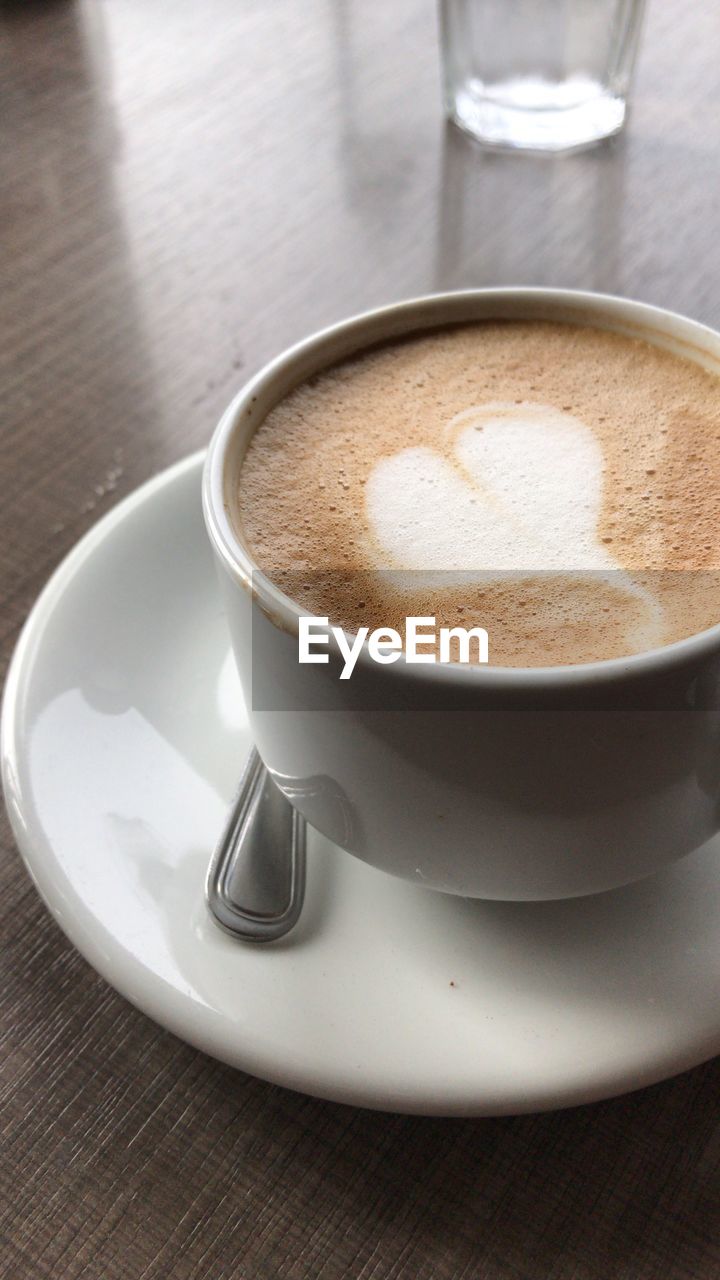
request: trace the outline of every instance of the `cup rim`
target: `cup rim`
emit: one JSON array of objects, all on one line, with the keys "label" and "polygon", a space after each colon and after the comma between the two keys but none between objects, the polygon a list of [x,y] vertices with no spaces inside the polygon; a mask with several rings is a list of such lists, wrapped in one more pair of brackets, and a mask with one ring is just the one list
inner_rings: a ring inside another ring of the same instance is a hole
[{"label": "cup rim", "polygon": [[[203,469],[202,509],[209,538],[223,566],[278,628],[296,636],[299,618],[308,612],[276,585],[253,558],[233,526],[225,493],[226,468],[240,425],[253,416],[253,406],[288,368],[326,349],[334,339],[357,335],[358,341],[347,347],[343,355],[317,362],[316,371],[382,341],[433,328],[432,313],[456,306],[518,306],[516,318],[522,319],[523,303],[550,308],[572,314],[573,321],[599,327],[646,338],[652,333],[670,339],[669,346],[705,354],[717,360],[720,377],[720,333],[709,326],[668,309],[611,294],[531,286],[508,286],[431,293],[366,310],[315,332],[277,354],[246,382],[224,411],[209,444]],[[455,663],[409,664],[401,657],[392,667],[393,676],[436,684],[500,690],[566,688],[655,675],[704,658],[720,647],[720,622],[691,636],[632,655],[584,663],[529,667],[509,667]],[[375,666],[365,642],[359,651],[358,664]],[[470,312],[455,320],[435,320],[434,326],[474,321]],[[366,336],[369,328],[376,325],[388,328],[384,336]],[[427,313],[427,321],[413,325],[411,317]],[[253,426],[252,435],[267,414],[262,412]],[[619,320],[619,324],[599,323],[603,317]],[[493,318],[490,312],[475,317],[479,321]],[[288,392],[289,386],[277,397],[276,404]],[[293,386],[310,375],[305,371]]]}]

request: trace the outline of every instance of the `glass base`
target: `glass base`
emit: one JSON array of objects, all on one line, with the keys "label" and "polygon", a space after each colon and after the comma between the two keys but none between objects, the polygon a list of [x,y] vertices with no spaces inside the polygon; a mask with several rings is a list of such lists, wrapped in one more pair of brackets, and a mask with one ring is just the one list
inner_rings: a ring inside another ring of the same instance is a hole
[{"label": "glass base", "polygon": [[619,131],[625,120],[626,102],[587,77],[576,76],[557,83],[526,77],[488,85],[469,79],[451,95],[447,104],[448,115],[460,127],[482,143],[494,147],[552,151],[564,151],[589,146]]}]

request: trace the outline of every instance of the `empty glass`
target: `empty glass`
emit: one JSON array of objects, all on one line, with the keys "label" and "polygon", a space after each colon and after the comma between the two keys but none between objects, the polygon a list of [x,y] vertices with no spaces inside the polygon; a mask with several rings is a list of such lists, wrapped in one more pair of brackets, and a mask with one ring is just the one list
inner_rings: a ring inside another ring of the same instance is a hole
[{"label": "empty glass", "polygon": [[448,117],[480,141],[495,146],[556,151],[582,147],[619,131],[626,116],[627,97],[645,0],[439,0],[445,101]]}]

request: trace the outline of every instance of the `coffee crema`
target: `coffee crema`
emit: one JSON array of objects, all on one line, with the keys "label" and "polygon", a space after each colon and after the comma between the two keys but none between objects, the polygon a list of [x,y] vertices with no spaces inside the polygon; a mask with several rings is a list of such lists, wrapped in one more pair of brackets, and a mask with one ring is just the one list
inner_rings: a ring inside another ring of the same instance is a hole
[{"label": "coffee crema", "polygon": [[354,632],[360,626],[402,628],[406,616],[434,616],[438,627],[484,627],[489,633],[490,665],[533,667],[581,663],[635,654],[695,634],[720,620],[720,381],[715,374],[647,341],[589,327],[537,321],[490,321],[451,326],[369,348],[302,383],[274,407],[255,433],[242,464],[233,520],[258,566],[306,610]]}]

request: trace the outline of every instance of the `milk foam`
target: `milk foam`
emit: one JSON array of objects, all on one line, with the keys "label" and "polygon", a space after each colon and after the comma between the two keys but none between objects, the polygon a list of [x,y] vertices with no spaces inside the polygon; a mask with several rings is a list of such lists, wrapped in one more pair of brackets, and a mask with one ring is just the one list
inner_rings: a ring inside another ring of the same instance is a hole
[{"label": "milk foam", "polygon": [[622,570],[598,536],[603,480],[603,453],[591,429],[574,415],[548,405],[496,403],[471,407],[455,416],[445,427],[444,449],[407,448],[376,462],[364,488],[368,526],[382,553],[377,567],[403,571],[452,572],[454,585],[460,575],[469,582],[488,581],[508,573],[522,577],[538,572],[598,573],[646,605],[640,640],[647,645],[658,642],[662,613],[654,599]]},{"label": "milk foam", "polygon": [[590,428],[575,417],[547,406],[494,404],[474,407],[453,418],[445,430],[450,449],[408,448],[377,462],[366,483],[366,508],[369,527],[388,558],[387,568],[517,572],[616,569],[616,564],[598,538],[597,529],[602,492],[603,453]]}]

